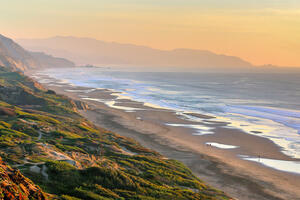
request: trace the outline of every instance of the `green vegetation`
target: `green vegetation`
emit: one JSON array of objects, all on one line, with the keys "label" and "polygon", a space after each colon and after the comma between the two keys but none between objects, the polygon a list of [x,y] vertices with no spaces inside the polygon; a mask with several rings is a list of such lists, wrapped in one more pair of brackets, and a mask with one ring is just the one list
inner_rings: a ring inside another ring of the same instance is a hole
[{"label": "green vegetation", "polygon": [[20,74],[0,68],[0,153],[2,158],[11,165],[19,168],[21,172],[35,182],[46,192],[53,194],[53,198],[68,200],[89,199],[93,200],[124,199],[139,199],[143,200],[166,199],[229,199],[225,194],[208,186],[192,174],[190,170],[178,161],[166,159],[156,152],[143,147],[134,140],[117,135],[94,125],[79,115],[76,110],[75,103],[66,97],[58,95],[54,92],[43,89],[39,84]]}]

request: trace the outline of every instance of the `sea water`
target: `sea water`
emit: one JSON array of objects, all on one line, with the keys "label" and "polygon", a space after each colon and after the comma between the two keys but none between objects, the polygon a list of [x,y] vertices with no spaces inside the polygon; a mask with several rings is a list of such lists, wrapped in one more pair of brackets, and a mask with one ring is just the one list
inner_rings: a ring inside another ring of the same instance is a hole
[{"label": "sea water", "polygon": [[[39,73],[46,74],[63,82],[67,82],[74,85],[87,87],[108,89],[120,93],[115,93],[119,99],[131,99],[142,102],[149,106],[172,109],[186,118],[192,121],[202,121],[204,120],[188,114],[192,113],[206,114],[217,117],[213,121],[219,120],[228,123],[227,127],[241,129],[247,133],[256,135],[267,138],[282,147],[282,151],[289,156],[296,158],[300,158],[300,74],[274,74],[270,73],[258,74],[243,74],[199,73],[195,72],[191,73],[175,72],[141,72],[122,70],[114,70],[106,68],[71,68],[67,69],[50,69]],[[199,127],[198,132],[194,135],[212,134],[211,131],[204,127]],[[105,104],[113,107],[115,102],[111,101]],[[193,122],[189,125],[182,124],[182,126],[193,126]],[[114,107],[121,109],[126,108],[121,106]],[[168,125],[179,126],[178,124],[170,124]],[[205,120],[207,124],[210,120]],[[131,109],[132,112],[137,109]],[[197,125],[193,128],[197,129]]]}]

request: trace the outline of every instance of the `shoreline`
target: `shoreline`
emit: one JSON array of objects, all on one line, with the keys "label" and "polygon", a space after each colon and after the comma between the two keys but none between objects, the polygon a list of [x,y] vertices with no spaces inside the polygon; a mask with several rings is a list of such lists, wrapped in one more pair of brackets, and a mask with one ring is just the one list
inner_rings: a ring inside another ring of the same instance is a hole
[{"label": "shoreline", "polygon": [[[300,175],[279,171],[262,165],[262,164],[241,159],[236,155],[245,155],[256,157],[268,158],[281,160],[292,161],[296,160],[282,153],[280,147],[276,145],[268,139],[248,134],[236,129],[224,128],[222,122],[218,122],[206,125],[214,128],[214,134],[207,134],[199,136],[193,135],[194,130],[186,127],[167,126],[165,122],[172,124],[185,124],[187,121],[178,117],[176,112],[169,110],[149,107],[139,102],[135,102],[131,100],[122,99],[115,104],[116,108],[111,108],[103,102],[99,102],[81,98],[95,98],[101,96],[101,99],[111,99],[113,95],[109,94],[109,91],[101,90],[95,90],[88,93],[85,92],[88,88],[72,86],[60,83],[60,86],[51,85],[51,83],[41,83],[47,88],[74,99],[80,100],[89,104],[91,110],[81,111],[81,114],[88,119],[98,125],[109,130],[136,140],[146,147],[155,150],[165,156],[182,162],[188,166],[196,176],[210,185],[216,188],[224,191],[233,197],[239,199],[300,199],[300,191],[296,191],[300,186]],[[205,144],[207,142],[217,142],[223,144],[228,144],[240,147],[228,150],[216,148]],[[135,108],[132,112],[126,112],[118,108],[129,106]],[[204,122],[209,116],[202,115]],[[195,125],[202,126],[201,122],[195,123]]]}]

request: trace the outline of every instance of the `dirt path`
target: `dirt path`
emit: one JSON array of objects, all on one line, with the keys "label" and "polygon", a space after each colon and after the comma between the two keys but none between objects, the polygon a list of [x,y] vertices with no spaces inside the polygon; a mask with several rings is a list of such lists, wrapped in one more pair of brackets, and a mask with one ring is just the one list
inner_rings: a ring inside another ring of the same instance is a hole
[{"label": "dirt path", "polygon": [[47,169],[46,165],[43,165],[41,173],[48,182],[49,176],[46,171],[47,171]]},{"label": "dirt path", "polygon": [[44,134],[40,131],[38,131],[39,135],[37,140],[40,141],[43,135]]}]

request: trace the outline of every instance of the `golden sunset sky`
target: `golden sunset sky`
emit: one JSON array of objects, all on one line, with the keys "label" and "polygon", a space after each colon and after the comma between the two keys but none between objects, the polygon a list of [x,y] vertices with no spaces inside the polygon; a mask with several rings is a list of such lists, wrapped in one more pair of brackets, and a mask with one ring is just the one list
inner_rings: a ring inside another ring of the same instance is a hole
[{"label": "golden sunset sky", "polygon": [[209,50],[216,53],[237,56],[249,61],[255,65],[272,64],[286,66],[300,66],[300,0],[25,0],[11,0],[1,2],[0,13],[0,33],[12,38],[44,38],[59,35],[67,36],[90,37],[101,40],[144,45],[161,49],[186,48]]}]

